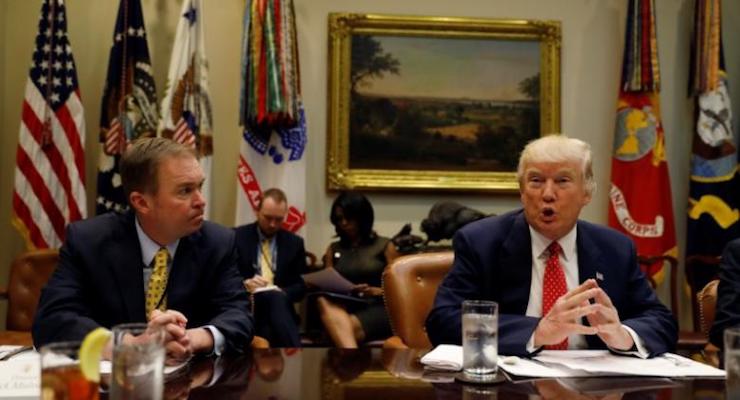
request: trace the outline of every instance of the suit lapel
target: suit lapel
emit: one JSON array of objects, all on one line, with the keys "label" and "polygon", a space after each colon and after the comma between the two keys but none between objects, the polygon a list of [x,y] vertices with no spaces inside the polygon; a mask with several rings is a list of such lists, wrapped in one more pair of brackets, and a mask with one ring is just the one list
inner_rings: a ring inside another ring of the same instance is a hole
[{"label": "suit lapel", "polygon": [[257,223],[256,222],[248,225],[246,233],[247,233],[247,240],[245,241],[248,245],[247,246],[247,255],[246,260],[252,260],[252,262],[249,266],[251,272],[250,276],[254,276],[259,268],[259,261],[257,257],[257,248],[260,244],[259,239]]},{"label": "suit lapel", "polygon": [[501,260],[501,272],[502,278],[499,282],[503,282],[512,289],[499,291],[508,297],[501,299],[504,304],[510,304],[514,309],[505,312],[520,314],[525,314],[529,300],[530,292],[530,285],[532,273],[531,242],[528,226],[524,217],[521,213],[516,216],[508,237],[502,246],[503,252]]},{"label": "suit lapel", "polygon": [[108,248],[112,256],[105,258],[110,260],[113,276],[117,283],[117,287],[129,321],[145,321],[143,270],[144,266],[142,260],[141,248],[136,231],[133,212],[129,212],[122,217],[117,236],[117,244],[113,244]]},{"label": "suit lapel", "polygon": [[578,257],[579,279],[579,283],[583,283],[588,279],[596,279],[600,281],[604,279],[604,269],[600,250],[592,241],[588,233],[583,224],[579,222],[577,226],[577,247]]},{"label": "suit lapel", "polygon": [[188,301],[187,293],[194,293],[192,286],[199,282],[197,256],[194,243],[201,233],[199,231],[191,235],[180,239],[170,272],[167,284],[167,296],[168,308],[172,308],[180,310],[185,310],[185,306]]}]

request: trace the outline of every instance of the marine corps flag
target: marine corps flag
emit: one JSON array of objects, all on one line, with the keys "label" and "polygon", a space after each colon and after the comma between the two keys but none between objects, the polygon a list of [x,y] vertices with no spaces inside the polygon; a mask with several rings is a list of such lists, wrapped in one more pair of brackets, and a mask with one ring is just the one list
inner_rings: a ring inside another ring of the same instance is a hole
[{"label": "marine corps flag", "polygon": [[158,119],[155,84],[152,75],[144,22],[140,0],[121,0],[115,26],[101,108],[100,139],[103,148],[100,154],[97,184],[98,194],[96,201],[96,213],[100,214],[110,211],[124,211],[127,207],[119,173],[119,161],[122,152],[131,141],[141,136],[152,136],[156,134]]},{"label": "marine corps flag", "polygon": [[286,193],[290,207],[282,228],[297,233],[305,224],[305,160],[303,156],[307,141],[305,116],[301,103],[295,19],[292,0],[247,0],[245,9],[242,48],[242,83],[240,113],[240,124],[243,128],[242,139],[237,169],[237,198],[236,225],[254,221],[257,204],[263,190],[272,187],[278,187]]},{"label": "marine corps flag", "polygon": [[[660,118],[659,97],[660,82],[655,24],[654,5],[653,0],[629,0],[629,9],[627,17],[625,46],[620,90],[617,108],[616,126],[612,161],[609,214],[609,225],[631,237],[636,244],[638,254],[651,256],[664,254],[677,255],[669,175],[665,156],[664,133]],[[657,282],[663,279],[663,266],[661,262],[648,267],[645,272]]]},{"label": "marine corps flag", "polygon": [[212,112],[208,84],[208,69],[205,48],[205,32],[202,0],[183,0],[168,73],[168,85],[161,109],[162,117],[159,128],[163,136],[192,147],[197,150],[198,157],[206,177],[202,190],[206,200],[206,218],[209,217],[211,172],[213,148],[212,131]]},{"label": "marine corps flag", "polygon": [[739,212],[740,204],[740,178],[737,171],[738,166],[737,141],[733,131],[731,107],[726,74],[724,68],[721,34],[721,0],[696,0],[694,36],[692,51],[691,95],[695,98],[695,116],[696,122],[692,150],[687,232],[687,255],[702,255],[719,256],[727,242],[740,236]]}]

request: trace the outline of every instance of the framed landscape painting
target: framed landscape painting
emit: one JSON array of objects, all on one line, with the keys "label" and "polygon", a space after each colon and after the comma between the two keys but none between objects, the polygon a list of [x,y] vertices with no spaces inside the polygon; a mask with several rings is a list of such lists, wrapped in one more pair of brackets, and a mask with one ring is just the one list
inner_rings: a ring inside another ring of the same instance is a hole
[{"label": "framed landscape painting", "polygon": [[329,17],[329,98],[327,172],[327,185],[330,190],[355,189],[394,190],[458,190],[515,192],[518,188],[515,173],[519,153],[527,142],[542,135],[560,132],[560,23],[555,21],[505,20],[333,13]]}]

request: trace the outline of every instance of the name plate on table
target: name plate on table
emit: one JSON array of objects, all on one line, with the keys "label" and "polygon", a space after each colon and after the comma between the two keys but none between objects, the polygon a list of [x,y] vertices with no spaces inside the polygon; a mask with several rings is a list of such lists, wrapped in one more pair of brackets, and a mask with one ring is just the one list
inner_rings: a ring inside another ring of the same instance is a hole
[{"label": "name plate on table", "polygon": [[6,361],[0,362],[0,398],[29,398],[38,399],[40,396],[40,362],[38,354],[36,352],[20,355],[17,358]]}]

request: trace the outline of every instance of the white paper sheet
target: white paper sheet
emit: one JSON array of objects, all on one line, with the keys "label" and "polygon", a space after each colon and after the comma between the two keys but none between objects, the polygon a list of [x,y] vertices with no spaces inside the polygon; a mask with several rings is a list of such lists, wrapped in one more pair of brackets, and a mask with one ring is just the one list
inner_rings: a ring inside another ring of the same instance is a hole
[{"label": "white paper sheet", "polygon": [[[623,376],[685,377],[725,377],[724,371],[675,354],[669,353],[650,359],[644,359],[627,356],[614,355],[605,350],[572,350],[564,351],[544,350],[531,360],[518,358],[516,362],[501,363],[500,367],[513,375],[529,377],[579,377],[616,375]],[[540,368],[534,368],[532,364],[539,364]]]},{"label": "white paper sheet", "polygon": [[463,360],[462,347],[454,345],[443,345],[438,346],[421,358],[421,363],[426,366],[435,369],[449,371],[461,371]]},{"label": "white paper sheet", "polygon": [[[712,377],[721,378],[725,377],[725,371],[709,366],[675,354],[669,353],[650,359],[641,359],[636,357],[615,355],[605,350],[568,350],[564,351],[544,350],[532,359],[516,357],[499,357],[499,367],[512,375],[519,377],[546,378],[570,378],[612,376],[690,377]],[[440,345],[421,359],[423,365],[437,369],[458,370],[462,369],[462,346]]]}]

